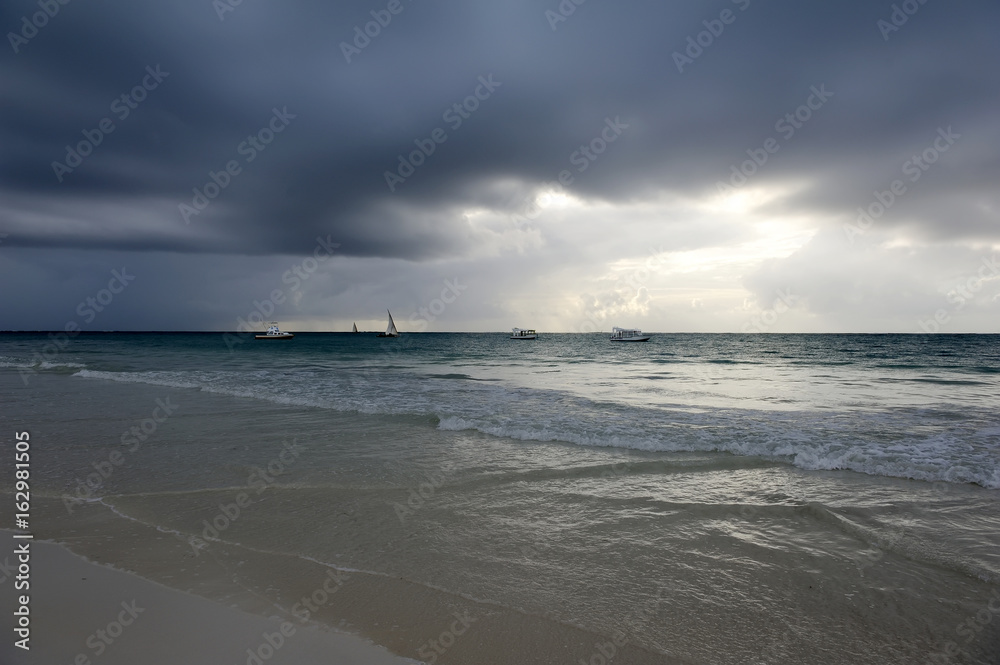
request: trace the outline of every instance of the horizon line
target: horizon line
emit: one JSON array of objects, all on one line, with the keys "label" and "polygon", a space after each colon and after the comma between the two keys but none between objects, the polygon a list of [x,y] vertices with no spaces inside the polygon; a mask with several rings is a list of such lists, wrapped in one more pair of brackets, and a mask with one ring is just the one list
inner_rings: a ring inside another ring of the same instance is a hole
[{"label": "horizon line", "polygon": [[[739,331],[714,331],[710,332],[686,331],[644,331],[644,333],[652,335],[744,335],[748,336],[771,335],[902,335],[925,336],[934,335],[938,336],[951,335],[1000,335],[1000,331],[994,332],[964,332],[958,331],[940,332],[900,331],[878,332],[864,331],[842,332],[788,332],[766,331],[743,332]],[[223,334],[242,335],[263,334],[259,331],[207,330],[82,330],[68,331],[56,329],[18,330],[0,330],[0,334],[61,334],[71,336],[82,334]],[[510,330],[481,331],[399,331],[399,335],[448,334],[509,334]],[[343,334],[352,335],[377,334],[380,330],[367,330],[355,332],[349,330],[301,331],[287,330],[295,334]],[[605,334],[612,332],[600,330],[588,332],[568,331],[536,331],[537,334],[580,335]]]}]

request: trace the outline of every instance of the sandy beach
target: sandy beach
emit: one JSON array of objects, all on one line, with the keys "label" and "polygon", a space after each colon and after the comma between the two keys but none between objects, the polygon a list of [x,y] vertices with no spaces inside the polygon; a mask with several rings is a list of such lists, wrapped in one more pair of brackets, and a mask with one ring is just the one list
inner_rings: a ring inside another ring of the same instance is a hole
[{"label": "sandy beach", "polygon": [[[677,338],[656,356],[657,343],[603,360],[603,339],[567,336],[562,344],[536,346],[531,364],[503,339],[472,335],[422,337],[384,374],[385,352],[357,337],[298,336],[294,347],[253,347],[247,356],[219,357],[215,335],[96,337],[58,368],[39,369],[26,391],[15,368],[0,372],[0,429],[30,432],[32,558],[32,652],[15,651],[11,633],[0,651],[0,664],[208,663],[226,665],[416,662],[438,665],[649,665],[900,664],[939,662],[993,665],[996,641],[997,519],[993,375],[970,369],[956,386],[953,370],[910,339],[898,340],[892,368],[873,369],[864,341],[830,338],[817,361],[817,339],[759,340],[751,357],[740,338]],[[911,387],[892,404],[864,409],[853,407],[857,383],[879,383],[885,374]],[[746,394],[788,396],[797,385],[797,405],[775,410],[766,398],[747,405]],[[1,532],[0,565],[9,571],[15,544],[10,532]],[[14,581],[0,572],[3,611],[13,612]],[[13,505],[11,474],[0,480],[0,495]],[[951,353],[966,352],[981,340],[956,340]],[[719,380],[712,393],[699,392],[709,371]],[[569,344],[586,363],[560,360]],[[675,361],[683,345],[702,362]],[[712,363],[720,354],[743,357],[741,363]],[[550,376],[533,371],[542,363],[560,369]],[[10,511],[0,526],[16,528]],[[830,365],[852,353],[853,364]]]},{"label": "sandy beach", "polygon": [[[132,574],[87,561],[56,544],[35,541],[30,545],[32,629],[29,652],[14,647],[8,638],[0,648],[1,662],[30,665],[94,664],[109,665],[241,665],[280,664],[311,665],[357,664],[364,665],[398,665],[415,662],[394,656],[354,635],[336,633],[313,625],[278,617],[264,618],[157,584]],[[8,617],[14,610],[15,595],[12,578],[3,583],[3,613]],[[0,536],[5,542],[13,542],[10,531],[1,531]]]}]

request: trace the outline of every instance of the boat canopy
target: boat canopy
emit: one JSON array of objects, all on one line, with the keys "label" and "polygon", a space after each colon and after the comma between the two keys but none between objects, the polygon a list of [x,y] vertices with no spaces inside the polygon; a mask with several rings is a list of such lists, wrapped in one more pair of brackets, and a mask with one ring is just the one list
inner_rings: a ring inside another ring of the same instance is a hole
[{"label": "boat canopy", "polygon": [[616,327],[613,327],[613,331],[615,334],[626,335],[640,335],[642,330],[636,329],[632,329]]}]

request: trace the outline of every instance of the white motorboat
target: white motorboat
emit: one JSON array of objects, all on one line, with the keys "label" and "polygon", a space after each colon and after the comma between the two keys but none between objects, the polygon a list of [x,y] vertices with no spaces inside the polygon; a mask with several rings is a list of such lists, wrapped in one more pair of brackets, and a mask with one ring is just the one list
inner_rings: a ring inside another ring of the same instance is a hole
[{"label": "white motorboat", "polygon": [[525,340],[535,340],[537,337],[536,331],[532,329],[527,329],[513,328],[510,339]]},{"label": "white motorboat", "polygon": [[294,335],[288,332],[284,332],[279,329],[277,322],[270,322],[269,326],[264,334],[256,334],[254,339],[263,340],[285,340],[292,339]]},{"label": "white motorboat", "polygon": [[396,328],[390,312],[387,309],[388,315],[388,325],[386,331],[383,333],[381,332],[376,335],[378,337],[389,337],[394,338],[400,336]]},{"label": "white motorboat", "polygon": [[649,335],[644,335],[641,330],[635,329],[627,329],[618,327],[614,327],[612,336],[610,338],[611,341],[627,342],[647,342],[652,337]]}]

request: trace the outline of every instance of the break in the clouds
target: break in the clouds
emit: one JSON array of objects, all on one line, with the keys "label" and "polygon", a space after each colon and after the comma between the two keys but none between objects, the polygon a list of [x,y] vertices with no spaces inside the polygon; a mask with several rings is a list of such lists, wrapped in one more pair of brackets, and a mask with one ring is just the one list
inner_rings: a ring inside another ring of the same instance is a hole
[{"label": "break in the clouds", "polygon": [[[184,0],[169,3],[15,0],[0,7],[0,25],[6,36],[0,71],[4,100],[0,126],[0,329],[55,329],[73,320],[88,329],[234,329],[238,319],[263,308],[290,330],[375,328],[390,307],[402,330],[499,330],[518,325],[553,331],[602,330],[621,324],[663,331],[996,331],[1000,309],[999,124],[1000,50],[995,35],[1000,7],[988,0],[812,3],[752,0],[681,2],[586,0],[299,2]],[[135,277],[101,309],[81,307],[124,268]]]}]

